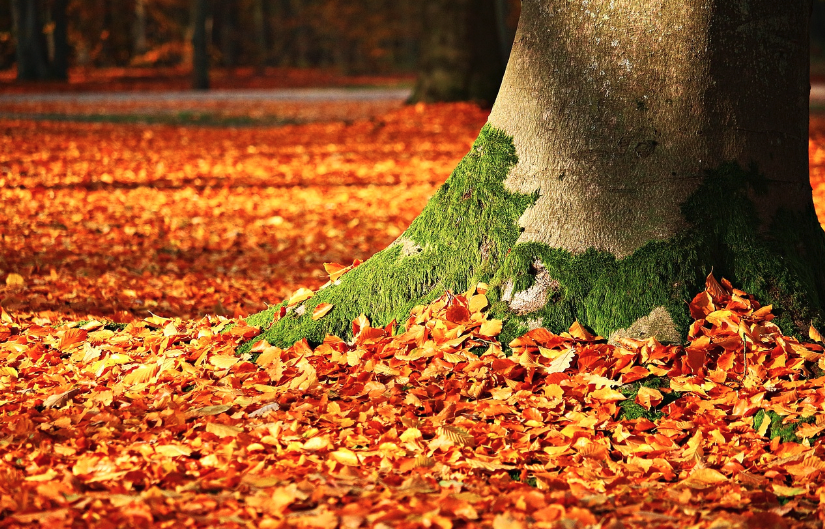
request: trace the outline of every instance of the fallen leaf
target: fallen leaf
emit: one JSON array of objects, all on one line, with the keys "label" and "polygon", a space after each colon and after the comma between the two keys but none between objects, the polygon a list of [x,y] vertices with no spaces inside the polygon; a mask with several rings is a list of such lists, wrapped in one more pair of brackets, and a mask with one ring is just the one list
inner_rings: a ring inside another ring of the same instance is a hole
[{"label": "fallen leaf", "polygon": [[327,303],[321,303],[313,310],[312,319],[315,321],[319,320],[329,313],[332,309],[334,305]]}]

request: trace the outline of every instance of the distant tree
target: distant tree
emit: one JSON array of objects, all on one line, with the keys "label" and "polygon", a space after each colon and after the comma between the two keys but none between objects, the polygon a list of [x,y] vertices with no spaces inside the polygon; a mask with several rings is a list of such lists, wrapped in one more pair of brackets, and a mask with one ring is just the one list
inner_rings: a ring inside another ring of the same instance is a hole
[{"label": "distant tree", "polygon": [[193,69],[192,88],[199,90],[207,90],[209,87],[209,63],[207,33],[207,23],[209,6],[207,0],[192,0],[192,20],[193,28],[192,35],[193,57]]},{"label": "distant tree", "polygon": [[417,83],[411,101],[433,102],[438,101],[477,100],[490,103],[494,101],[503,76],[512,41],[512,34],[507,25],[507,2],[502,0],[425,0],[422,5],[424,26],[421,40]]},{"label": "distant tree", "polygon": [[16,44],[17,78],[23,80],[67,79],[68,63],[67,19],[66,14],[67,0],[12,0],[12,11]]}]

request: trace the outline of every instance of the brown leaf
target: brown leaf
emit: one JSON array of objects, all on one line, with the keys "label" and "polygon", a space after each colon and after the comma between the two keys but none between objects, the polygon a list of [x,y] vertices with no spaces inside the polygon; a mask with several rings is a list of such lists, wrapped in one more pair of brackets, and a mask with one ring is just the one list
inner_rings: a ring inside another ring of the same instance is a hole
[{"label": "brown leaf", "polygon": [[81,388],[75,388],[70,390],[57,394],[49,396],[48,398],[44,400],[43,405],[46,408],[58,408],[62,407],[70,401],[73,397],[81,392]]},{"label": "brown leaf", "polygon": [[726,298],[730,296],[729,292],[717,281],[711,272],[706,279],[706,291],[716,300]]}]

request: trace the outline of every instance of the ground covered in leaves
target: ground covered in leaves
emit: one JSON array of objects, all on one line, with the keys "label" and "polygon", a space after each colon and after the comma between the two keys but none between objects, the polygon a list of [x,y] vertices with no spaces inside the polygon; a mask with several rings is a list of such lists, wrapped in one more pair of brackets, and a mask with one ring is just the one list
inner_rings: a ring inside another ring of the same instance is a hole
[{"label": "ground covered in leaves", "polygon": [[[375,330],[364,317],[354,321],[352,344],[331,337],[315,349],[302,342],[287,350],[257,344],[250,356],[236,357],[235,348],[260,333],[239,319],[283,298],[301,299],[329,279],[322,264],[368,257],[398,236],[469,147],[486,115],[470,104],[402,108],[360,119],[274,128],[209,128],[0,120],[0,249],[0,525],[270,527],[616,527],[645,524],[654,527],[821,527],[825,490],[825,398],[821,336],[813,328],[808,345],[783,335],[771,322],[771,311],[724,281],[712,280],[690,305],[695,320],[687,347],[626,340],[611,346],[576,324],[560,336],[537,329],[509,344],[497,343],[501,323],[487,318],[484,284],[417,309],[401,326]],[[812,185],[820,218],[825,220],[825,120],[811,118]],[[345,267],[327,266],[329,274],[347,273]]]},{"label": "ground covered in leaves", "polygon": [[820,343],[801,344],[771,324],[771,310],[711,275],[708,288],[690,304],[695,319],[686,347],[625,339],[614,347],[575,324],[559,336],[539,328],[508,344],[508,356],[496,339],[502,322],[487,319],[484,284],[463,295],[448,294],[431,305],[414,310],[402,333],[395,328],[372,328],[366,317],[353,321],[353,343],[330,337],[313,350],[303,341],[285,351],[260,341],[249,355],[235,356],[236,345],[260,332],[241,323],[224,332],[231,320],[208,316],[197,321],[151,317],[119,327],[93,321],[55,327],[1,313],[0,411],[4,420],[0,449],[0,513],[10,527],[30,523],[106,527],[133,525],[228,527],[620,527],[622,523],[667,527],[820,527],[825,499],[825,446],[818,440],[825,427],[825,357]]}]

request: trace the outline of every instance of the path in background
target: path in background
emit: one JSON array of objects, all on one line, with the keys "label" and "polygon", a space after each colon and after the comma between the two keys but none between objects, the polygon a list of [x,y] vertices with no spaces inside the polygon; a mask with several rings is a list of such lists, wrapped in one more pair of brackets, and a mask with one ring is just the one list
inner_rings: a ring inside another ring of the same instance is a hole
[{"label": "path in background", "polygon": [[399,108],[412,92],[406,88],[296,88],[292,89],[184,91],[158,92],[104,92],[0,94],[0,118],[13,119],[80,119],[92,121],[131,121],[221,124],[275,124],[320,121],[351,121],[370,118]]},{"label": "path in background", "polygon": [[[191,88],[191,70],[179,67],[130,67],[126,68],[96,68],[92,69],[76,68],[70,69],[68,81],[40,82],[16,82],[16,70],[0,71],[0,93],[79,92],[112,92],[183,91]],[[262,89],[328,87],[396,87],[411,86],[415,79],[413,74],[344,75],[334,69],[302,68],[282,68],[266,67],[262,73],[248,67],[235,69],[213,68],[210,72],[212,89]]]}]

